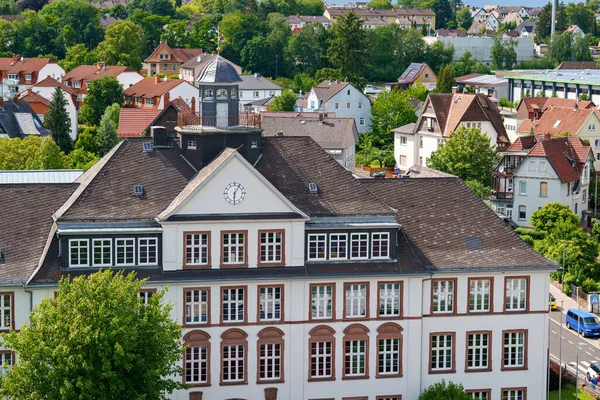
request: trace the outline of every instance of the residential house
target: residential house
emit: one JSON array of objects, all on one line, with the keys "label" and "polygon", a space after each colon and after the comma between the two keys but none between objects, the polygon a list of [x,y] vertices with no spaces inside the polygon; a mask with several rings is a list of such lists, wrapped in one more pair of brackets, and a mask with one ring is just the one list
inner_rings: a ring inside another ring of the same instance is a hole
[{"label": "residential house", "polygon": [[50,77],[46,77],[45,79],[33,85],[18,95],[18,98],[26,101],[29,105],[36,113],[39,119],[43,122],[45,113],[49,110],[51,102],[57,87],[62,91],[66,102],[66,109],[70,122],[70,135],[73,141],[77,140],[78,128],[78,115],[79,105],[77,101],[78,94],[73,89],[58,81]]},{"label": "residential house", "polygon": [[495,100],[508,97],[508,79],[500,78],[494,75],[478,74],[475,73],[455,78],[455,81],[460,92],[465,88],[472,89],[476,93],[481,93]]},{"label": "residential house", "polygon": [[492,14],[490,14],[488,18],[484,20],[478,20],[474,21],[467,31],[468,35],[479,35],[482,30],[489,31],[495,31],[500,27],[500,23],[497,17]]},{"label": "residential house", "polygon": [[578,70],[595,69],[593,70],[600,69],[595,61],[562,61],[554,70]]},{"label": "residential house", "polygon": [[437,82],[437,76],[429,66],[425,63],[411,63],[397,80],[397,82],[387,83],[385,89],[390,90],[394,88],[398,88],[402,90],[406,90],[410,86],[418,82],[422,83],[429,90],[435,89]]},{"label": "residential house", "polygon": [[510,144],[508,137],[497,107],[491,99],[482,94],[429,94],[424,106],[423,111],[416,122],[394,129],[394,155],[397,167],[404,171],[415,164],[425,165],[433,152],[459,127],[478,128],[489,137],[491,145],[496,147],[498,151],[505,151]]},{"label": "residential house", "polygon": [[398,17],[394,23],[399,24],[401,29],[406,29],[415,28],[422,31],[424,25],[427,32],[431,32],[433,30],[434,26],[431,25],[431,21],[425,17],[418,17],[412,18],[402,17]]},{"label": "residential house", "polygon": [[198,97],[198,91],[192,84],[180,79],[161,79],[157,76],[150,78],[145,78],[132,86],[124,90],[125,99],[124,104],[125,107],[143,108],[153,108],[161,110],[165,108],[171,100],[180,97],[195,111],[197,111]]},{"label": "residential house", "polygon": [[532,21],[525,21],[527,22],[522,22],[517,26],[516,30],[520,37],[529,37],[533,38],[534,37],[536,33],[535,29],[536,25],[536,22]]},{"label": "residential house", "polygon": [[180,69],[181,65],[188,61],[201,55],[202,55],[202,49],[192,49],[170,48],[166,42],[161,42],[149,57],[144,60],[143,70],[144,68],[147,72],[147,76],[153,76],[156,74],[162,74],[168,77],[180,74]]},{"label": "residential house", "polygon": [[[518,25],[523,23],[525,19],[517,12],[513,11],[511,11],[502,19],[502,23],[505,24],[514,23]],[[524,6],[520,9],[525,10]]]},{"label": "residential house", "polygon": [[[374,29],[380,26],[382,26],[390,24],[384,17],[369,17],[371,18],[366,18],[361,22],[362,26],[362,28],[367,29]],[[408,26],[411,26],[410,22]]]},{"label": "residential house", "polygon": [[196,82],[204,68],[218,57],[220,59],[232,65],[238,74],[242,74],[242,68],[238,65],[220,55],[214,54],[203,53],[182,64],[180,67],[179,79],[182,79],[196,86]]},{"label": "residential house", "polygon": [[516,131],[522,121],[522,120],[519,121],[517,117],[517,113],[516,109],[507,107],[499,107],[499,111],[510,142],[510,143],[514,143],[519,137]]},{"label": "residential house", "polygon": [[269,106],[271,105],[275,97],[276,96],[272,96],[265,99],[261,99],[257,100],[247,103],[244,106],[244,110],[245,112],[254,113],[260,113],[268,111]]},{"label": "residential house", "polygon": [[588,209],[590,175],[594,158],[590,147],[577,137],[565,137],[537,136],[521,136],[504,154],[492,176],[492,194],[490,198],[495,211],[510,217],[518,226],[531,226],[531,214],[551,202],[559,202],[568,206],[583,221]]},{"label": "residential house", "polygon": [[[0,204],[11,204],[11,212],[0,213],[0,242],[3,264],[0,274],[3,313],[12,317],[0,320],[2,329],[15,329],[28,320],[29,311],[45,297],[53,295],[60,277],[82,275],[108,265],[149,278],[140,297],[144,302],[154,290],[165,290],[164,301],[173,304],[170,316],[182,326],[183,358],[178,364],[185,387],[167,396],[174,400],[231,398],[282,400],[376,398],[394,400],[418,398],[421,390],[449,376],[475,396],[543,400],[547,376],[549,323],[547,297],[550,272],[557,268],[527,245],[457,178],[411,179],[356,179],[309,137],[263,137],[258,127],[241,128],[235,120],[231,126],[187,126],[178,130],[181,146],[164,146],[160,135],[149,138],[125,138],[74,185],[8,185],[0,190]],[[238,75],[228,70],[208,82],[200,81],[200,90],[227,90],[228,101],[239,80],[222,79]],[[215,108],[218,99],[203,100],[201,114]],[[14,361],[10,352],[5,362]]]},{"label": "residential house", "polygon": [[465,37],[467,36],[467,32],[465,30],[461,29],[438,29],[435,34],[436,37]]},{"label": "residential house", "polygon": [[[527,119],[534,121],[539,120],[547,109],[551,107],[573,109],[575,106],[575,101],[568,99],[549,97],[528,97],[520,100],[516,108],[517,110],[517,117],[520,121],[520,123]],[[593,109],[597,107],[593,102],[589,101],[579,100],[577,103],[577,108],[582,109]]]},{"label": "residential house", "polygon": [[573,36],[576,40],[576,38],[580,38],[581,39],[585,37],[585,33],[581,28],[576,25],[570,25],[566,30],[565,32],[569,32],[572,33]]},{"label": "residential house", "polygon": [[64,69],[58,65],[55,61],[47,58],[26,58],[16,55],[9,58],[0,58],[0,78],[1,82],[0,89],[0,96],[4,99],[9,99],[13,98],[19,93],[31,86],[43,80],[47,77],[51,77],[59,81],[65,73]]},{"label": "residential house", "polygon": [[143,79],[143,76],[131,68],[123,66],[107,66],[104,62],[100,62],[95,65],[81,65],[73,69],[64,75],[61,82],[72,88],[77,94],[77,101],[81,107],[87,93],[87,87],[92,80],[99,79],[108,76],[116,78],[123,87],[124,90],[132,86]]},{"label": "residential house", "polygon": [[263,100],[263,105],[269,99],[281,95],[283,88],[266,78],[257,73],[249,75],[240,75],[242,82],[240,82],[239,87],[240,111],[243,111],[254,106],[251,103]]},{"label": "residential house", "polygon": [[45,127],[35,112],[26,101],[17,99],[16,101],[8,100],[0,102],[0,138],[19,138],[23,139],[27,136],[31,135],[43,137],[48,137],[51,132]]},{"label": "residential house", "polygon": [[121,108],[119,116],[118,132],[118,136],[123,137],[130,137],[151,136],[151,127],[160,127],[165,129],[168,138],[176,138],[175,127],[183,126],[185,120],[195,116],[193,110],[187,105],[183,99],[179,97],[173,100],[162,110],[151,108]]},{"label": "residential house", "polygon": [[526,9],[530,19],[539,18],[539,15],[542,10],[542,7],[526,7]]},{"label": "residential house", "polygon": [[325,117],[320,113],[316,119],[314,116],[308,118],[304,116],[290,115],[287,112],[282,115],[277,115],[277,113],[268,113],[268,115],[262,115],[261,124],[264,136],[297,136],[302,137],[306,136],[310,137],[329,153],[336,161],[349,170],[353,170],[355,165],[355,150],[358,139],[358,132],[354,118],[348,117],[343,118],[331,117]]},{"label": "residential house", "polygon": [[323,15],[334,24],[340,16],[347,14],[351,9],[358,14],[363,20],[375,18],[382,18],[388,23],[396,23],[398,19],[402,18],[413,21],[419,19],[424,19],[428,21],[429,29],[433,29],[435,26],[435,13],[431,9],[411,8],[376,9],[363,7],[349,6],[326,6]]},{"label": "residential house", "polygon": [[311,89],[305,101],[305,106],[297,111],[328,113],[335,113],[337,117],[351,117],[355,119],[356,124],[359,134],[371,131],[371,104],[369,98],[349,83],[336,80],[326,80]]},{"label": "residential house", "polygon": [[323,25],[327,29],[331,25],[331,21],[327,17],[323,16],[309,16],[291,15],[286,18],[286,22],[292,30],[297,29],[301,29],[305,26],[311,23],[319,23]]},{"label": "residential house", "polygon": [[489,16],[488,12],[482,8],[472,8],[471,10],[471,14],[473,21],[480,21],[487,20]]}]

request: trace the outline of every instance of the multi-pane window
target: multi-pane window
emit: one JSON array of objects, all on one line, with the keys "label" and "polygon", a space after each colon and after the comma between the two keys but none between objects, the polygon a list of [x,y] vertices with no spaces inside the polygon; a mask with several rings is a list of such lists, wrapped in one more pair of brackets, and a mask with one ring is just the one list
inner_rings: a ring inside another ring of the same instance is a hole
[{"label": "multi-pane window", "polygon": [[526,400],[525,391],[524,389],[507,389],[503,390],[502,400]]},{"label": "multi-pane window", "polygon": [[346,340],[345,343],[344,372],[345,376],[352,377],[366,376],[366,356],[367,340]]},{"label": "multi-pane window", "polygon": [[206,266],[209,262],[209,233],[185,233],[185,266]]},{"label": "multi-pane window", "polygon": [[350,246],[351,252],[351,259],[364,259],[368,258],[369,234],[367,233],[351,233],[351,242]]},{"label": "multi-pane window", "polygon": [[13,356],[11,352],[9,351],[3,351],[1,352],[0,353],[0,374],[4,376],[8,373],[8,370],[12,367],[13,363]]},{"label": "multi-pane window", "polygon": [[184,289],[185,299],[185,324],[204,324],[208,322],[209,304],[209,298],[210,294],[208,289]]},{"label": "multi-pane window", "polygon": [[371,246],[371,258],[375,259],[379,258],[381,259],[385,258],[389,258],[389,233],[372,233],[371,238],[372,243]]},{"label": "multi-pane window", "polygon": [[469,370],[486,369],[490,367],[489,363],[490,347],[490,334],[486,332],[481,333],[467,333],[467,369]]},{"label": "multi-pane window", "polygon": [[86,239],[69,239],[69,258],[70,266],[77,266],[84,267],[89,265],[88,251],[89,241]]},{"label": "multi-pane window", "polygon": [[503,366],[506,368],[520,368],[525,367],[526,353],[525,355],[527,334],[526,331],[510,331],[508,332],[504,332],[503,357]]},{"label": "multi-pane window", "polygon": [[432,334],[430,341],[431,354],[430,367],[431,371],[448,371],[453,369],[453,334]]},{"label": "multi-pane window", "polygon": [[505,300],[505,307],[506,311],[526,311],[527,302],[528,278],[507,278],[505,282],[506,289]]},{"label": "multi-pane window", "polygon": [[111,266],[111,239],[92,239],[93,253],[93,266]]},{"label": "multi-pane window", "polygon": [[244,382],[245,378],[245,345],[239,344],[235,344],[233,345],[224,345],[222,349],[222,379],[224,383]]},{"label": "multi-pane window", "polygon": [[326,253],[327,235],[325,234],[308,234],[308,260],[325,260],[327,255]]},{"label": "multi-pane window", "polygon": [[452,313],[454,310],[454,302],[455,280],[434,280],[432,283],[432,309],[433,313]]},{"label": "multi-pane window", "polygon": [[318,286],[314,285],[316,286],[311,286],[311,319],[329,319],[333,318],[333,285],[326,285]]},{"label": "multi-pane window", "polygon": [[139,265],[157,265],[158,243],[157,238],[138,238],[138,243]]},{"label": "multi-pane window", "polygon": [[490,308],[491,292],[491,279],[473,279],[469,281],[469,312],[488,312],[492,309]]},{"label": "multi-pane window", "polygon": [[347,234],[344,233],[340,234],[329,234],[330,243],[330,247],[329,256],[330,260],[338,260],[347,258]]},{"label": "multi-pane window", "polygon": [[333,341],[324,341],[322,342],[314,342],[310,343],[310,355],[311,359],[310,364],[310,378],[329,378],[333,377]]},{"label": "multi-pane window", "polygon": [[222,318],[223,322],[243,322],[245,319],[245,288],[222,288]]},{"label": "multi-pane window", "polygon": [[281,320],[282,286],[278,286],[276,287],[259,287],[259,321],[277,321]]},{"label": "multi-pane window", "polygon": [[135,265],[135,238],[117,238],[115,240],[116,262],[116,266],[130,266]]},{"label": "multi-pane window", "polygon": [[185,353],[185,378],[186,384],[203,384],[208,383],[208,346],[191,346],[186,348]]},{"label": "multi-pane window", "polygon": [[13,314],[12,316],[13,310],[12,306],[13,298],[12,294],[6,293],[0,295],[0,329],[4,330],[5,329],[10,329],[12,326]]},{"label": "multi-pane window", "polygon": [[259,345],[259,374],[260,380],[277,380],[281,379],[281,372],[282,366],[281,362],[282,352],[282,347],[280,343],[266,343]]},{"label": "multi-pane window", "polygon": [[379,317],[392,317],[401,315],[400,310],[401,295],[400,290],[400,283],[379,283]]},{"label": "multi-pane window", "polygon": [[348,318],[358,318],[367,317],[367,284],[362,283],[360,284],[345,284],[345,316]]},{"label": "multi-pane window", "polygon": [[223,264],[229,265],[240,264],[244,264],[246,259],[245,254],[245,234],[241,232],[235,233],[223,233],[222,241],[223,239],[222,251],[223,257],[222,255]]},{"label": "multi-pane window", "polygon": [[267,264],[272,263],[274,264],[283,262],[283,231],[278,231],[274,232],[260,232],[260,264]]},{"label": "multi-pane window", "polygon": [[490,394],[489,390],[482,391],[478,390],[473,390],[475,391],[467,391],[467,393],[472,399],[479,400],[489,400],[490,398]]},{"label": "multi-pane window", "polygon": [[380,339],[378,345],[378,369],[379,375],[398,374],[400,373],[400,338],[388,338],[386,339]]},{"label": "multi-pane window", "polygon": [[141,290],[139,294],[140,295],[140,299],[142,303],[142,304],[146,305],[149,301],[156,291],[152,289],[148,290],[149,289],[144,289],[146,290]]}]

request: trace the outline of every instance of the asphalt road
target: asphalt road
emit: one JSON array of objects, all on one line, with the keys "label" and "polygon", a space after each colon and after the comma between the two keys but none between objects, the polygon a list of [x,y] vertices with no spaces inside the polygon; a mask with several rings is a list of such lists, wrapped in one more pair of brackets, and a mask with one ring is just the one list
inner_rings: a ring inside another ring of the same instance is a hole
[{"label": "asphalt road", "polygon": [[[593,362],[600,362],[600,339],[596,338],[585,338],[581,335],[578,336],[574,330],[565,328],[565,314],[562,314],[559,306],[559,310],[551,311],[550,332],[550,353],[552,358],[558,361],[562,354],[562,363],[567,365],[569,370],[575,373],[578,365],[580,376],[585,376],[588,366]],[[562,352],[560,351],[561,314],[562,316]],[[577,361],[577,343],[579,343],[578,364]]]}]

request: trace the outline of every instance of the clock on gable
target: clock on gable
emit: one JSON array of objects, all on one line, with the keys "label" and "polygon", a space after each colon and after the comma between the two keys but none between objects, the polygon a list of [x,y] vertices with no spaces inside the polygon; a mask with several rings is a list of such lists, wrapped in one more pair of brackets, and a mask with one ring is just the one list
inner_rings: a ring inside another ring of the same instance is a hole
[{"label": "clock on gable", "polygon": [[226,186],[223,193],[226,200],[230,203],[235,205],[240,203],[244,200],[246,192],[242,184],[236,182],[232,182]]}]

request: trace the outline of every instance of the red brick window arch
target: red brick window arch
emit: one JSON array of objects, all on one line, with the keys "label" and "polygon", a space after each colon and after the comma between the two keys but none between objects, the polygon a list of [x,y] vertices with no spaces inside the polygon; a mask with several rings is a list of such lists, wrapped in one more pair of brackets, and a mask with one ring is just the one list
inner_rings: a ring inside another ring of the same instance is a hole
[{"label": "red brick window arch", "polygon": [[248,384],[248,379],[247,369],[248,349],[247,334],[240,329],[233,328],[224,332],[221,336],[221,385],[231,385]]},{"label": "red brick window arch", "polygon": [[309,347],[309,381],[324,380],[335,380],[335,330],[328,326],[320,325],[310,330]]},{"label": "red brick window arch", "polygon": [[258,339],[257,346],[258,358],[257,383],[265,383],[284,382],[284,377],[283,361],[284,355],[284,332],[278,328],[272,327],[268,327],[261,330],[258,334]]},{"label": "red brick window arch", "polygon": [[378,364],[376,378],[401,377],[403,373],[402,364],[403,329],[400,325],[390,322],[382,325],[377,329],[378,357]]},{"label": "red brick window arch", "polygon": [[185,353],[184,358],[184,366],[183,383],[193,386],[201,386],[210,385],[210,335],[204,331],[198,330],[192,330],[184,336]]},{"label": "red brick window arch", "polygon": [[369,329],[363,325],[359,324],[351,324],[344,331],[344,358],[343,379],[365,379],[369,377],[369,368],[368,364],[369,354],[369,336],[368,338]]}]

